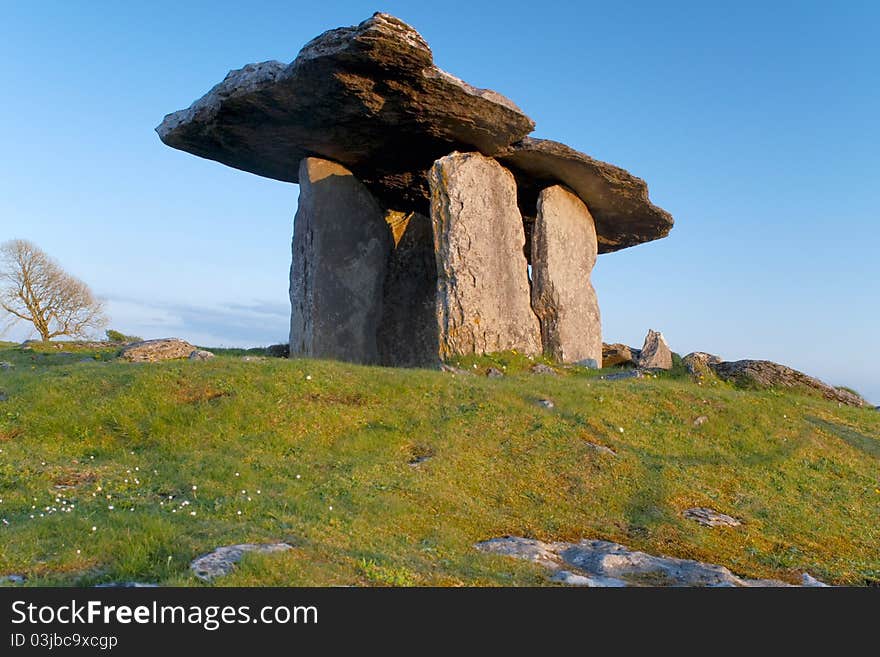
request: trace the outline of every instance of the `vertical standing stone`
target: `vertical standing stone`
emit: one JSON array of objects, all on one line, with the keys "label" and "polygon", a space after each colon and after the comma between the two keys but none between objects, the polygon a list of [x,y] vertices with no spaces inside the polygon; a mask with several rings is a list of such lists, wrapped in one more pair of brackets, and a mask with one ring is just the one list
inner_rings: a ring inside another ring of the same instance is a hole
[{"label": "vertical standing stone", "polygon": [[591,282],[591,272],[597,258],[597,237],[593,219],[584,203],[566,188],[557,185],[544,189],[539,195],[537,216],[532,233],[532,307],[540,320],[544,352],[561,362],[578,362],[592,359],[598,368],[602,363],[602,347],[600,313],[596,294]]},{"label": "vertical standing stone", "polygon": [[299,171],[300,191],[299,204],[294,223],[293,254],[290,278],[291,317],[290,348],[291,357],[302,356],[334,359],[362,363],[377,363],[379,359],[376,336],[382,312],[382,291],[391,239],[382,208],[363,184],[341,165],[317,158],[306,158],[301,161]]},{"label": "vertical standing stone", "polygon": [[523,250],[525,240],[522,218],[517,206],[516,186],[513,175],[494,160],[479,154],[455,152],[437,160],[429,172],[431,196],[431,215],[438,275],[436,305],[440,358],[446,358],[455,354],[482,353],[516,349],[526,353],[540,353],[540,331],[537,319],[530,307],[527,265]]},{"label": "vertical standing stone", "polygon": [[437,283],[437,272],[431,223],[427,217],[416,212],[389,211],[386,217],[394,239],[394,249],[391,254],[385,279],[382,319],[378,334],[379,361],[384,365],[410,367],[433,365],[438,359],[438,332],[435,312]]}]

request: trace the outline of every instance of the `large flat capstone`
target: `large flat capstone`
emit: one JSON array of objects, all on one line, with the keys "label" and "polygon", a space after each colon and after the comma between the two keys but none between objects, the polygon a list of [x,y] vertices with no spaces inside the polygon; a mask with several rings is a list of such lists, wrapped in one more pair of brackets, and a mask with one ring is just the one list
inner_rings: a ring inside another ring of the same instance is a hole
[{"label": "large flat capstone", "polygon": [[531,304],[540,321],[544,352],[560,362],[577,362],[592,358],[597,364],[602,363],[602,346],[600,312],[596,293],[591,282],[591,273],[597,258],[597,239],[593,220],[583,201],[562,186],[553,186],[541,191],[537,205],[537,216],[533,230],[531,244],[532,281]]},{"label": "large flat capstone", "polygon": [[440,357],[474,353],[487,353],[515,349],[528,354],[541,353],[540,329],[537,318],[531,309],[527,264],[523,250],[525,239],[522,219],[517,204],[514,176],[493,159],[476,153],[453,153],[436,161],[429,174],[431,194],[431,214],[438,274],[436,304]]},{"label": "large flat capstone", "polygon": [[305,158],[299,166],[300,189],[299,204],[294,222],[293,253],[290,277],[290,297],[292,308],[290,336],[290,355],[333,359],[361,363],[379,363],[377,332],[381,320],[383,287],[390,248],[390,235],[384,212],[367,188],[344,167],[336,163],[316,158]]},{"label": "large flat capstone", "polygon": [[550,185],[561,183],[573,190],[587,206],[595,223],[599,253],[611,252],[641,243],[666,237],[674,224],[670,214],[650,202],[646,183],[622,168],[594,159],[585,154],[555,141],[526,137],[497,155],[498,159],[516,175],[521,203],[525,213],[536,206],[537,197],[543,189]]},{"label": "large flat capstone", "polygon": [[237,168],[281,181],[299,182],[298,164],[306,156],[319,156],[344,164],[392,207],[408,208],[413,198],[423,202],[427,213],[427,187],[423,174],[436,159],[454,150],[475,150],[491,155],[529,133],[535,125],[512,101],[494,91],[476,88],[434,66],[431,49],[415,29],[391,15],[377,13],[359,25],[329,30],[306,44],[291,64],[269,61],[231,71],[225,79],[187,109],[167,115],[156,131],[166,145]]}]

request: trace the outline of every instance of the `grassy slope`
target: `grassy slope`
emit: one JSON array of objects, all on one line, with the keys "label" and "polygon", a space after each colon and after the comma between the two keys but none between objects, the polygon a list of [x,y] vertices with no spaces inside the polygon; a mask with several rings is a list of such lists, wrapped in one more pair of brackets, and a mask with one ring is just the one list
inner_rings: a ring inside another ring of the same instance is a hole
[{"label": "grassy slope", "polygon": [[[474,542],[508,533],[550,540],[608,538],[645,551],[722,563],[738,574],[796,580],[802,570],[836,584],[862,584],[880,579],[880,412],[846,407],[797,393],[741,391],[712,380],[701,386],[675,374],[647,380],[599,381],[593,373],[575,369],[557,378],[521,372],[529,362],[513,355],[499,356],[493,364],[508,366],[502,380],[427,371],[371,368],[316,361],[267,360],[248,363],[230,354],[206,363],[177,362],[154,365],[80,361],[84,354],[33,353],[0,345],[0,358],[17,366],[0,374],[0,387],[10,398],[0,405],[0,519],[0,573],[27,573],[30,584],[87,584],[130,579],[176,585],[198,585],[187,569],[191,558],[223,544],[287,539],[296,549],[282,556],[247,558],[236,572],[218,583],[233,585],[391,584],[396,585],[530,585],[547,583],[539,567],[474,551]],[[680,517],[681,509],[702,504],[745,519],[738,529],[707,529]],[[74,511],[47,513],[45,507],[62,508],[56,497],[74,502]],[[588,442],[613,447],[617,458],[594,450]],[[556,402],[550,411],[534,403],[544,396]],[[408,462],[426,454],[433,457],[414,468]],[[692,425],[699,414],[710,419],[700,427]]]}]

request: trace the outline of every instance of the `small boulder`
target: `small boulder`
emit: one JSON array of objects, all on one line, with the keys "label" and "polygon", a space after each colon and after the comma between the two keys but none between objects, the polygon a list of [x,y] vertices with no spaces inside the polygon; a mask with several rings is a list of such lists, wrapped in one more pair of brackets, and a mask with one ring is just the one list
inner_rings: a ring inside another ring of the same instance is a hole
[{"label": "small boulder", "polygon": [[4,391],[0,390],[0,402],[3,402],[8,400],[8,394]]},{"label": "small boulder", "polygon": [[542,363],[537,363],[530,368],[530,372],[533,374],[544,375],[549,375],[553,376],[557,375],[556,370]]},{"label": "small boulder", "polygon": [[683,516],[688,519],[693,520],[704,526],[711,527],[721,527],[726,526],[733,527],[741,525],[741,521],[731,516],[719,512],[707,507],[695,507],[684,510]]},{"label": "small boulder", "polygon": [[689,374],[697,378],[702,378],[707,374],[711,373],[711,365],[717,365],[723,361],[720,357],[704,352],[693,352],[686,355],[682,360],[682,364],[686,369]]},{"label": "small boulder", "polygon": [[196,361],[204,361],[212,359],[215,357],[215,354],[206,350],[196,349],[188,356],[189,360]]},{"label": "small boulder", "polygon": [[601,379],[610,381],[628,379],[639,379],[644,378],[644,373],[640,370],[630,370],[627,371],[601,376]]},{"label": "small boulder", "polygon": [[504,376],[503,371],[493,367],[489,367],[485,375],[489,378],[500,378]]},{"label": "small boulder", "polygon": [[575,365],[589,369],[599,369],[599,365],[596,359],[592,358],[587,358],[576,362]]},{"label": "small boulder", "polygon": [[638,368],[648,370],[653,369],[670,370],[673,365],[672,353],[663,336],[660,332],[649,330],[637,362]]},{"label": "small boulder", "polygon": [[693,424],[695,426],[700,426],[707,422],[709,418],[705,415],[701,415],[694,419]]},{"label": "small boulder", "polygon": [[192,353],[198,350],[195,346],[178,338],[167,338],[150,340],[135,343],[123,349],[121,353],[122,359],[131,362],[157,362],[169,360],[189,358]]},{"label": "small boulder", "polygon": [[537,399],[537,404],[542,407],[548,409],[553,409],[556,405],[549,399]]},{"label": "small boulder", "polygon": [[242,544],[220,547],[210,553],[203,555],[192,561],[190,568],[198,579],[209,582],[217,577],[228,575],[247,552],[264,554],[277,553],[292,549],[291,545],[281,542],[262,544]]},{"label": "small boulder", "polygon": [[10,362],[6,361],[0,361],[0,370],[9,370],[13,368],[14,368],[14,364]]},{"label": "small boulder", "polygon": [[640,353],[639,349],[634,349],[624,344],[616,343],[614,344],[603,344],[602,357],[602,368],[617,366],[635,366]]},{"label": "small boulder", "polygon": [[440,364],[440,370],[443,372],[449,373],[453,375],[460,375],[473,376],[473,372],[444,363]]}]

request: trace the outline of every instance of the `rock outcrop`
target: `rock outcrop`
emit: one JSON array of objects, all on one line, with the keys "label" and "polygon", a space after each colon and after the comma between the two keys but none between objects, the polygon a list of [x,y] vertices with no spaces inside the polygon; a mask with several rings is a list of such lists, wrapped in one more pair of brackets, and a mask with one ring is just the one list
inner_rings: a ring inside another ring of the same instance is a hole
[{"label": "rock outcrop", "polygon": [[299,205],[294,222],[293,253],[290,281],[290,295],[292,310],[290,337],[290,355],[334,359],[367,364],[379,362],[377,334],[382,314],[383,287],[390,248],[390,236],[384,212],[367,188],[344,166],[318,158],[305,158],[299,165],[300,190]]},{"label": "rock outcrop", "polygon": [[641,369],[659,369],[666,370],[671,369],[673,364],[672,357],[672,353],[665,340],[662,333],[651,330],[649,330],[639,356],[637,363],[637,367]]},{"label": "rock outcrop", "polygon": [[850,391],[834,387],[789,367],[765,360],[742,360],[709,365],[716,374],[723,379],[732,381],[738,385],[748,387],[775,387],[798,388],[819,393],[827,399],[851,406],[860,407],[865,404],[865,400]]},{"label": "rock outcrop", "polygon": [[438,276],[436,304],[440,358],[459,354],[496,352],[515,349],[527,354],[541,353],[540,329],[537,318],[531,310],[527,264],[523,253],[524,235],[522,219],[517,206],[515,181],[512,174],[492,159],[476,153],[453,153],[436,161],[430,172],[431,212]]},{"label": "rock outcrop", "polygon": [[148,340],[131,344],[123,349],[120,354],[121,358],[130,362],[155,362],[189,358],[191,354],[199,350],[193,345],[178,338]]},{"label": "rock outcrop", "polygon": [[549,184],[562,183],[575,192],[586,204],[593,218],[598,238],[598,253],[606,253],[665,237],[670,231],[674,223],[670,214],[650,202],[646,183],[641,179],[618,167],[592,158],[563,144],[553,141],[526,137],[498,154],[498,159],[516,175],[524,214],[528,215],[528,208],[534,208],[537,197]]},{"label": "rock outcrop", "polygon": [[596,363],[602,362],[601,321],[597,297],[591,281],[591,273],[597,258],[596,230],[590,212],[579,198],[563,187],[556,185],[543,189],[538,198],[537,215],[532,234],[531,247],[532,276],[531,305],[540,322],[542,342],[545,353],[560,362],[576,362],[591,359]]},{"label": "rock outcrop", "polygon": [[190,567],[194,575],[203,581],[210,582],[216,578],[230,574],[236,565],[247,553],[270,554],[291,550],[292,546],[286,543],[280,542],[276,543],[240,544],[220,547],[209,553],[201,556],[192,561]]},{"label": "rock outcrop", "polygon": [[697,378],[701,378],[707,374],[711,373],[711,366],[723,362],[720,357],[704,352],[692,352],[683,357],[682,364],[686,369],[688,373]]},{"label": "rock outcrop", "polygon": [[299,161],[308,156],[318,156],[344,164],[392,207],[407,207],[416,201],[421,212],[427,213],[427,188],[423,174],[436,159],[454,150],[475,150],[491,155],[528,134],[535,125],[511,100],[493,91],[474,87],[434,66],[432,50],[415,29],[391,15],[378,13],[358,25],[329,30],[307,43],[290,65],[275,61],[249,65],[228,74],[224,80],[187,109],[167,115],[156,131],[166,145],[260,175],[296,184]]},{"label": "rock outcrop", "polygon": [[[743,578],[734,574],[727,567],[692,560],[652,555],[630,549],[617,543],[598,540],[582,540],[576,543],[560,542],[549,543],[515,536],[506,536],[478,543],[475,547],[481,552],[523,559],[536,563],[552,572],[551,580],[567,585],[595,587],[689,586],[698,587],[787,587],[793,585],[777,580]],[[804,586],[822,586],[822,583],[805,573],[803,578]]]}]

